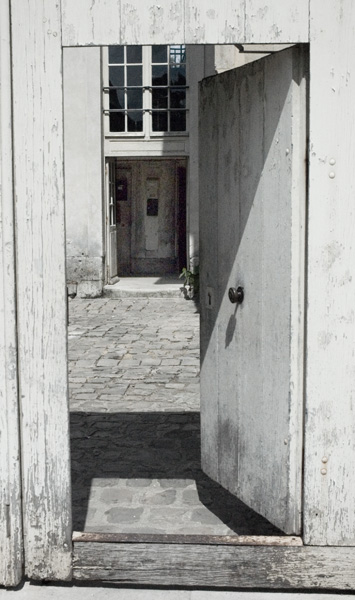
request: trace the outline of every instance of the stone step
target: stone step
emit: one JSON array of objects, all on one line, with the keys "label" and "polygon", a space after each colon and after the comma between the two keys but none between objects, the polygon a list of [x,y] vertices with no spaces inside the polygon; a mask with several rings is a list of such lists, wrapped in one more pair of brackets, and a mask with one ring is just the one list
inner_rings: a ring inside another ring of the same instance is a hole
[{"label": "stone step", "polygon": [[155,297],[159,298],[178,297],[184,297],[184,289],[182,280],[176,277],[122,277],[114,284],[104,286],[104,290],[103,295],[112,298],[135,297]]}]

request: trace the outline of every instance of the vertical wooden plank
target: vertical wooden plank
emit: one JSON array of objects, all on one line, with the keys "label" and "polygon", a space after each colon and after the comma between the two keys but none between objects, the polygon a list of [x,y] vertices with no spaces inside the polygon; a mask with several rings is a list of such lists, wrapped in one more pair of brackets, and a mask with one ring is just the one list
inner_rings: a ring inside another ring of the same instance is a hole
[{"label": "vertical wooden plank", "polygon": [[126,44],[159,44],[184,43],[184,0],[160,0],[157,3],[152,0],[128,0],[130,1],[121,0],[121,43]]},{"label": "vertical wooden plank", "polygon": [[9,2],[5,0],[0,5],[0,188],[1,192],[0,211],[0,360],[0,539],[0,585],[15,586],[20,583],[23,571],[22,562],[22,542],[21,485],[19,446],[19,423],[17,373],[17,350],[15,284],[15,256],[12,155],[12,124],[10,16]]},{"label": "vertical wooden plank", "polygon": [[355,255],[355,203],[354,135],[355,127],[355,6],[352,0],[335,0],[325,3],[320,0],[311,0],[310,108],[310,133],[308,258],[307,347],[306,388],[304,527],[306,544],[355,545],[355,418],[354,395],[355,365],[355,281],[354,273]]},{"label": "vertical wooden plank", "polygon": [[34,579],[68,579],[71,574],[71,510],[67,374],[65,259],[64,242],[63,127],[61,24],[60,3],[56,0],[12,0],[12,35],[15,187],[17,234],[17,296],[18,310],[19,376],[22,416],[23,513],[25,544],[25,571],[27,576]]},{"label": "vertical wooden plank", "polygon": [[200,44],[209,43],[209,40],[213,39],[215,43],[222,43],[226,44],[244,41],[244,12],[242,4],[231,0],[225,0],[223,3],[223,8],[219,5],[217,6],[215,0],[204,0],[203,3],[198,0],[186,0],[185,17],[185,35],[187,44]]}]

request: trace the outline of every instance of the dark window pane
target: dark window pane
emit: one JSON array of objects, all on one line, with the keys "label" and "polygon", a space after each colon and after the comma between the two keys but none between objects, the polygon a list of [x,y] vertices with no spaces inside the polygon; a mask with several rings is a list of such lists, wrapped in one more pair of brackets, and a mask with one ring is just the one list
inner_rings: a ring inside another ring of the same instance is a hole
[{"label": "dark window pane", "polygon": [[163,66],[153,66],[152,69],[152,85],[154,86],[158,86],[167,85],[167,66],[161,65]]},{"label": "dark window pane", "polygon": [[121,132],[125,131],[125,120],[124,113],[110,113],[110,131],[113,132]]},{"label": "dark window pane", "polygon": [[124,62],[124,50],[123,46],[110,46],[109,49],[109,63],[114,63],[112,64],[118,63],[123,64]]},{"label": "dark window pane", "polygon": [[153,112],[152,115],[153,127],[153,131],[159,131],[163,132],[168,131],[168,117],[167,112]]},{"label": "dark window pane", "polygon": [[167,61],[167,46],[163,45],[158,45],[156,46],[152,46],[152,63],[166,63]]},{"label": "dark window pane", "polygon": [[178,66],[170,66],[170,85],[186,85],[186,69],[185,65],[182,65]]},{"label": "dark window pane", "polygon": [[175,64],[185,63],[186,62],[185,51],[185,46],[183,45],[172,45],[174,46],[170,46],[169,53],[169,62]]},{"label": "dark window pane", "polygon": [[112,86],[124,86],[124,67],[120,67],[114,66],[116,67],[109,67],[109,85]]},{"label": "dark window pane", "polygon": [[186,106],[186,94],[185,90],[174,89],[170,89],[170,107],[173,108],[185,108]]},{"label": "dark window pane", "polygon": [[110,100],[110,104],[109,105],[110,109],[123,109],[125,108],[124,103],[124,91],[122,90],[110,90],[109,95]]},{"label": "dark window pane", "polygon": [[186,112],[184,111],[172,111],[170,114],[170,131],[185,131],[186,129]]},{"label": "dark window pane", "polygon": [[167,88],[163,89],[157,88],[159,89],[153,89],[152,92],[152,107],[157,109],[158,108],[167,108],[168,105],[167,100],[168,100],[167,95]]},{"label": "dark window pane", "polygon": [[128,66],[127,69],[127,86],[141,86],[142,84],[142,67],[140,66]]},{"label": "dark window pane", "polygon": [[127,46],[127,63],[142,63],[142,47],[140,46]]},{"label": "dark window pane", "polygon": [[128,115],[128,131],[131,132],[141,132],[143,129],[143,112],[141,111],[136,111],[134,112],[129,112]]},{"label": "dark window pane", "polygon": [[143,104],[142,103],[143,92],[142,89],[130,89],[132,90],[127,90],[127,108],[130,109],[142,108]]}]

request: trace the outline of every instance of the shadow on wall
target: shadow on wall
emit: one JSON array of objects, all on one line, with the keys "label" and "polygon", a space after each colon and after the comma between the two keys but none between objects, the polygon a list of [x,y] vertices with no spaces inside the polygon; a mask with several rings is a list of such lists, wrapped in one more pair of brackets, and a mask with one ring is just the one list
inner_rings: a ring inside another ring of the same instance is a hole
[{"label": "shadow on wall", "polygon": [[204,474],[201,469],[200,448],[200,413],[80,413],[71,413],[72,494],[73,500],[73,530],[83,531],[87,515],[90,491],[93,479],[101,478],[116,479],[186,479],[195,480],[200,501],[227,526],[239,535],[283,535],[280,531]]}]

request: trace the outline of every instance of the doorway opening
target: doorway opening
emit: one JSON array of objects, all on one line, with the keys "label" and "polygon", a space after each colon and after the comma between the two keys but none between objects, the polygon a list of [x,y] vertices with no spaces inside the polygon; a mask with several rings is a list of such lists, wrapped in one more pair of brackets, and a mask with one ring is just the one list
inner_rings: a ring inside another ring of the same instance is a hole
[{"label": "doorway opening", "polygon": [[[198,391],[198,363],[199,359],[198,304],[179,298],[121,297],[115,300],[101,296],[104,280],[113,286],[117,277],[135,274],[164,276],[179,271],[184,263],[194,271],[198,248],[198,219],[202,225],[204,287],[200,298],[203,328],[201,336],[206,387],[218,398],[225,380],[225,393],[217,410],[209,406],[210,423],[218,412],[218,426],[224,426],[215,440],[205,427],[203,445],[214,461],[213,443],[217,442],[233,468],[242,449],[229,424],[235,423],[237,412],[223,422],[223,407],[233,395],[234,375],[229,377],[242,335],[240,328],[244,306],[226,307],[225,294],[242,271],[237,259],[247,246],[244,258],[248,264],[243,278],[254,277],[251,285],[265,293],[261,264],[265,266],[267,253],[277,253],[277,236],[286,228],[271,217],[270,234],[265,235],[266,210],[259,183],[265,175],[272,180],[278,158],[268,150],[279,142],[275,138],[291,86],[290,77],[274,102],[270,102],[270,113],[262,108],[268,71],[258,67],[243,68],[248,85],[227,80],[227,98],[211,93],[205,105],[206,122],[201,125],[211,136],[198,152],[198,110],[197,95],[198,81],[205,78],[211,49],[194,47],[204,65],[187,95],[189,132],[159,131],[147,142],[141,139],[145,112],[156,116],[160,129],[169,129],[169,106],[158,109],[154,103],[154,85],[141,92],[151,98],[151,108],[129,105],[129,91],[145,86],[127,84],[128,68],[140,66],[129,62],[128,47],[112,66],[123,71],[124,85],[108,86],[108,96],[123,90],[120,108],[104,108],[100,123],[101,165],[107,165],[106,198],[102,194],[102,179],[97,187],[101,192],[91,206],[100,206],[101,214],[93,210],[85,222],[86,233],[98,256],[72,260],[75,253],[68,253],[68,272],[83,280],[71,282],[78,294],[70,303],[70,340],[71,372],[74,527],[86,535],[167,535],[268,536],[278,540],[282,532],[227,491],[233,487],[222,472],[223,487],[202,473],[200,462],[200,435]],[[217,146],[212,138],[216,125],[208,107],[214,107],[221,123],[219,100],[229,103],[232,88],[243,96],[243,109],[248,119],[237,119],[235,113],[223,123]],[[260,373],[254,366],[242,392],[246,400],[240,415],[253,395],[248,395],[250,381],[263,382],[266,354],[274,367],[279,361],[277,342],[274,357],[263,344],[261,359],[258,344],[252,360],[260,365]],[[267,199],[275,217],[282,204],[279,181]],[[105,136],[105,122],[113,115],[124,115],[124,119],[111,119],[120,130]],[[69,249],[78,248],[77,238],[77,219],[68,241]],[[100,70],[103,54],[84,48]],[[253,307],[260,320],[266,318],[258,294]],[[247,100],[255,93],[258,104],[253,114]],[[303,265],[287,263],[286,276]],[[283,435],[282,452],[294,443]],[[292,56],[287,58],[287,71],[293,78]],[[287,227],[288,245],[298,224],[292,223],[292,233]],[[234,45],[224,56],[235,56],[238,50]],[[245,414],[252,423],[256,412],[245,410]],[[279,169],[290,178],[289,164]],[[233,128],[239,133],[232,140],[228,128]],[[271,65],[270,72],[280,72],[283,61],[276,68]],[[248,121],[249,128],[242,131],[239,123]],[[198,163],[202,161],[204,178],[199,175]],[[251,260],[252,250],[261,247],[260,252]],[[206,469],[210,474],[216,471],[214,463]],[[236,138],[239,144],[237,156],[233,145]],[[258,320],[250,314],[248,320],[258,324]],[[254,146],[243,152],[251,139]],[[199,186],[200,208],[196,211]],[[158,104],[166,101],[156,94]],[[243,433],[251,438],[252,428]],[[138,145],[145,143],[145,155]],[[255,143],[261,134],[264,143]],[[169,62],[163,66],[168,74]],[[295,113],[287,111],[287,119]],[[262,119],[269,119],[267,128]],[[160,111],[168,116],[162,120]]]},{"label": "doorway opening", "polygon": [[187,263],[186,240],[186,159],[138,159],[124,160],[112,158],[106,160],[107,218],[106,243],[106,262],[107,284],[112,284],[122,277],[177,277]]}]

